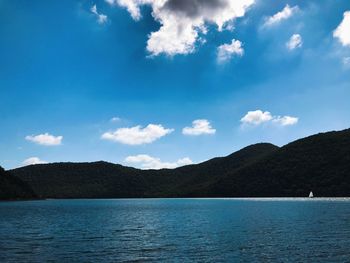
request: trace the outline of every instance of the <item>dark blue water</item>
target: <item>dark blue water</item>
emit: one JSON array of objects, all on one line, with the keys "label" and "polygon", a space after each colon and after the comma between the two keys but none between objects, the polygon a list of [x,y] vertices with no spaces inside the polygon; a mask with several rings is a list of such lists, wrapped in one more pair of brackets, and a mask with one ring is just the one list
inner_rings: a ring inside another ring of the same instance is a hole
[{"label": "dark blue water", "polygon": [[0,262],[126,262],[130,261],[149,262],[153,261],[168,262],[321,262],[350,262],[350,200],[279,200],[195,199],[139,199],[137,200],[58,200],[15,202],[0,202]]}]

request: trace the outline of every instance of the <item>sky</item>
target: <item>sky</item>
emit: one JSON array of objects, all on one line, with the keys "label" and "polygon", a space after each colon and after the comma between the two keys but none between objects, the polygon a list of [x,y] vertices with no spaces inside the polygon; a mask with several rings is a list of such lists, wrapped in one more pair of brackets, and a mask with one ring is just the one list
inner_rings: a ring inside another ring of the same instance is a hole
[{"label": "sky", "polygon": [[0,165],[7,169],[33,164],[51,162],[88,162],[101,160],[146,169],[171,168],[204,161],[217,156],[225,156],[253,143],[268,142],[282,146],[294,140],[320,132],[350,128],[350,2],[346,0],[273,1],[269,0],[72,0],[49,1],[0,0]]}]

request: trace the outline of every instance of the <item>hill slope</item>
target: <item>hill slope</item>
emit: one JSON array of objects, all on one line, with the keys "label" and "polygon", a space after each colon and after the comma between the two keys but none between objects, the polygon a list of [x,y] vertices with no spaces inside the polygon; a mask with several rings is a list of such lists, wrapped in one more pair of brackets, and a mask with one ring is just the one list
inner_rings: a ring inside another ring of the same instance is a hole
[{"label": "hill slope", "polygon": [[6,172],[5,171],[1,166],[0,168],[0,200],[6,200],[27,199],[31,199],[36,197],[36,196],[29,186],[24,182],[17,177],[11,175]]},{"label": "hill slope", "polygon": [[175,169],[149,170],[142,170],[104,162],[86,163],[62,163],[35,165],[16,169],[11,171],[13,175],[17,176],[29,184],[39,196],[55,198],[108,198],[131,197],[256,197],[279,196],[307,196],[311,190],[318,196],[350,196],[350,128],[344,131],[323,133],[298,140],[280,148],[270,144],[258,144],[247,147],[226,157],[217,158],[195,165],[186,166]]},{"label": "hill slope", "polygon": [[318,196],[350,196],[350,129],[338,132],[331,132],[314,135],[291,143],[281,148],[270,155],[265,157],[251,165],[247,166],[235,171],[231,171],[217,183],[210,186],[206,189],[210,196],[240,196],[244,197],[253,196],[307,196],[311,189]]},{"label": "hill slope", "polygon": [[177,196],[190,196],[193,189],[201,188],[201,185],[210,185],[227,172],[232,171],[238,168],[254,161],[276,150],[278,148],[270,144],[257,144],[241,150],[226,157],[216,158],[197,165],[192,165],[175,169],[149,170],[142,170],[104,162],[84,163],[60,163],[33,165],[12,170],[11,173],[16,176],[27,182],[40,197],[49,198],[102,198],[135,197],[154,197]]}]

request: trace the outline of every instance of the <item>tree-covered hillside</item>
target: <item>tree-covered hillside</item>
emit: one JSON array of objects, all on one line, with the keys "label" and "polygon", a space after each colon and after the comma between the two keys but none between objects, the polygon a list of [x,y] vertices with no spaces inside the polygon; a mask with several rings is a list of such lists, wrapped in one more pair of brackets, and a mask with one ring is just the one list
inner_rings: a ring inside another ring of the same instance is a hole
[{"label": "tree-covered hillside", "polygon": [[225,157],[215,158],[199,164],[186,166],[175,169],[149,170],[142,170],[104,162],[86,163],[60,163],[33,165],[12,170],[11,173],[29,184],[40,197],[49,198],[110,198],[133,197],[244,197],[307,196],[311,190],[317,196],[350,196],[350,129],[344,131],[323,133],[298,140],[280,148],[270,144],[264,143],[252,145]]},{"label": "tree-covered hillside", "polygon": [[11,175],[7,172],[1,167],[0,168],[0,200],[8,200],[27,199],[31,199],[36,197],[36,196],[27,183],[23,182],[22,180],[15,176]]}]

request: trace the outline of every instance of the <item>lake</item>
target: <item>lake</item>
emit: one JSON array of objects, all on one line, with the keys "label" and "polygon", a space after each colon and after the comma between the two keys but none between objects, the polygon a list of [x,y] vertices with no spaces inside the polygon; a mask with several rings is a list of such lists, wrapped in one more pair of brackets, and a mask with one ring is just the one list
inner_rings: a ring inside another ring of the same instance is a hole
[{"label": "lake", "polygon": [[106,200],[56,200],[0,202],[0,262],[128,262],[252,262],[350,262],[350,199],[118,199]]}]

